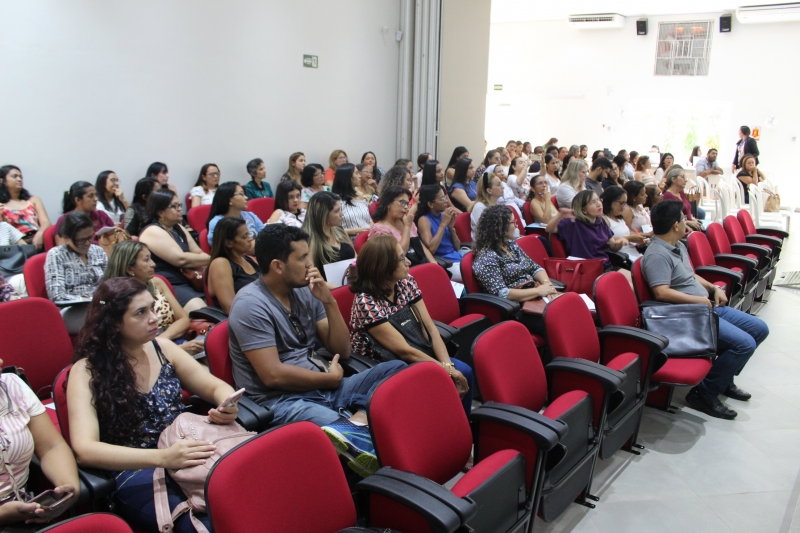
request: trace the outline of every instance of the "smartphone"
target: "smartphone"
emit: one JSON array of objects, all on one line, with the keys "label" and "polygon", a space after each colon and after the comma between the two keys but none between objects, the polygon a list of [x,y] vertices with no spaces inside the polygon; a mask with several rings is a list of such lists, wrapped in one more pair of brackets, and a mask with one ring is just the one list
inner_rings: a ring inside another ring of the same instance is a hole
[{"label": "smartphone", "polygon": [[54,490],[48,490],[41,493],[27,503],[39,503],[43,509],[50,510],[55,508],[70,498],[72,494],[70,493],[57,494]]},{"label": "smartphone", "polygon": [[222,408],[231,407],[237,404],[239,400],[245,392],[245,388],[243,388],[233,393],[225,400],[221,403],[218,409]]}]

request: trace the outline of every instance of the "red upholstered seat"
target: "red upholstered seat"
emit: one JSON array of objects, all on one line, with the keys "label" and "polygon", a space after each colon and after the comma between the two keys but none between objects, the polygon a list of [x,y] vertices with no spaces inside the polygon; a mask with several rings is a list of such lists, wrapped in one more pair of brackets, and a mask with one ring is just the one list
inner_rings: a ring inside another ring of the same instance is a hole
[{"label": "red upholstered seat", "polygon": [[456,484],[451,489],[454,494],[459,497],[464,497],[468,495],[492,477],[496,471],[504,467],[517,458],[519,452],[515,450],[501,450],[484,459],[460,478]]},{"label": "red upholstered seat", "polygon": [[234,386],[234,381],[232,373],[232,363],[229,353],[229,340],[228,321],[226,320],[213,326],[207,334],[205,341],[205,350],[209,367],[212,374],[232,386]]},{"label": "red upholstered seat", "polygon": [[23,272],[27,290],[29,297],[35,297],[47,299],[48,297],[46,289],[45,272],[44,268],[46,260],[46,254],[37,254],[28,259],[25,263],[23,268]]},{"label": "red upholstered seat", "polygon": [[472,241],[470,213],[462,213],[456,216],[455,229],[458,239],[463,243],[471,243]]},{"label": "red upholstered seat", "polygon": [[532,224],[536,222],[530,210],[531,201],[529,200],[524,203],[522,211],[526,224]]},{"label": "red upholstered seat", "polygon": [[187,214],[187,219],[189,226],[199,234],[206,226],[211,208],[211,204],[207,205],[202,205],[192,208]]},{"label": "red upholstered seat", "polygon": [[354,242],[354,246],[356,253],[359,253],[364,244],[366,243],[369,238],[369,233],[370,232],[366,231],[359,234],[356,238]]},{"label": "red upholstered seat", "polygon": [[60,429],[61,433],[67,444],[71,446],[71,442],[69,424],[69,415],[67,405],[66,389],[68,378],[72,365],[69,365],[59,372],[54,381],[53,386],[53,401],[55,410],[48,409],[48,414],[52,411],[57,416],[57,422],[56,426]]},{"label": "red upholstered seat", "polygon": [[266,223],[274,211],[275,202],[274,198],[257,198],[248,201],[247,206],[247,211],[254,213],[263,223]]},{"label": "red upholstered seat", "polygon": [[552,257],[557,258],[565,258],[569,255],[567,251],[566,246],[562,240],[554,233],[550,235],[550,242],[553,253]]},{"label": "red upholstered seat", "polygon": [[352,311],[352,307],[355,295],[349,288],[348,286],[343,286],[332,290],[331,292],[335,299],[336,299],[339,310],[348,328],[348,330],[352,332],[350,320]]},{"label": "red upholstered seat", "polygon": [[549,255],[547,251],[538,236],[534,235],[530,235],[521,238],[516,241],[520,247],[534,262],[543,267],[544,267],[544,261]]},{"label": "red upholstered seat", "polygon": [[44,230],[43,236],[43,240],[44,248],[45,252],[56,246],[55,235],[56,237],[56,226],[52,225]]},{"label": "red upholstered seat", "polygon": [[746,236],[758,236],[758,235],[771,237],[777,239],[779,243],[775,243],[780,247],[784,239],[788,238],[789,234],[783,230],[775,228],[756,228],[748,211],[742,208],[737,214],[737,218]]},{"label": "red upholstered seat", "polygon": [[126,522],[117,516],[109,513],[92,513],[65,520],[48,528],[38,530],[42,533],[132,533],[132,530]]},{"label": "red upholstered seat", "polygon": [[212,253],[211,252],[211,246],[208,242],[208,233],[209,233],[208,229],[203,228],[199,233],[199,245],[202,251],[208,254]]}]

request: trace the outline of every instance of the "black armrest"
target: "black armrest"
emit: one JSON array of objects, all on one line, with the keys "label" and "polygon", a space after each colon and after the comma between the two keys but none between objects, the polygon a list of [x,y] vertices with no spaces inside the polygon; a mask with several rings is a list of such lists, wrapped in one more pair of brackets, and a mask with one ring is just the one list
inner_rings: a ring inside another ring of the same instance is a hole
[{"label": "black armrest", "polygon": [[191,311],[189,314],[190,319],[199,319],[206,320],[213,323],[219,323],[229,318],[219,307],[206,306],[206,307]]},{"label": "black armrest", "polygon": [[434,320],[434,322],[445,345],[451,342],[456,336],[459,332],[459,328],[451,326],[442,322]]},{"label": "black armrest", "polygon": [[[95,501],[106,497],[116,490],[116,480],[104,471],[92,469],[79,468],[78,473],[81,484],[81,495],[79,498],[78,503],[91,500]],[[83,498],[86,493],[87,499]]]},{"label": "black armrest", "polygon": [[632,266],[632,263],[629,257],[625,254],[618,251],[614,251],[606,248],[605,252],[609,258],[612,265],[618,267],[630,270]]},{"label": "black armrest", "polygon": [[650,352],[646,372],[648,376],[663,366],[667,360],[667,356],[663,353],[669,344],[668,338],[642,329],[628,326],[620,326],[610,325],[601,329],[598,333],[599,338],[603,347],[603,353],[605,353],[604,341],[608,338],[622,338],[632,340],[644,344]]},{"label": "black armrest", "polygon": [[775,237],[764,235],[746,235],[746,241],[753,244],[766,246],[770,248],[777,247],[781,247],[782,243],[781,239]]},{"label": "black armrest", "polygon": [[441,257],[434,257],[435,260],[438,265],[445,269],[449,269],[453,266],[453,262],[451,260]]},{"label": "black armrest", "polygon": [[[341,365],[347,376],[365,371],[377,365],[377,361],[351,353],[348,359],[344,359],[340,358],[339,363]],[[317,355],[329,361],[333,359],[333,354],[322,348],[315,351]]]},{"label": "black armrest", "polygon": [[733,243],[730,244],[732,252],[737,254],[742,255],[749,253],[758,255],[760,257],[767,257],[771,254],[771,250],[765,246],[753,244],[745,243]]},{"label": "black armrest", "polygon": [[467,314],[468,304],[486,305],[494,309],[499,312],[502,320],[513,319],[521,308],[521,303],[513,301],[490,294],[476,293],[471,294],[463,295],[459,300],[461,314]]},{"label": "black armrest", "polygon": [[604,389],[608,393],[612,393],[618,391],[621,386],[624,379],[624,374],[620,372],[587,360],[574,358],[556,357],[544,368],[549,375],[555,372],[566,372],[590,378],[596,380]]},{"label": "black armrest", "polygon": [[377,494],[396,501],[424,517],[434,531],[453,533],[477,514],[477,504],[468,498],[458,498],[450,491],[432,481],[412,473],[394,470],[389,467],[383,467],[372,475],[358,483],[357,488],[361,491]]},{"label": "black armrest", "polygon": [[237,420],[246,430],[259,432],[263,431],[269,427],[274,417],[274,412],[269,408],[259,405],[251,399],[243,396],[238,403],[239,412]]},{"label": "black armrest", "polygon": [[556,280],[552,279],[550,280],[553,286],[558,292],[562,292],[566,291],[566,284],[563,282]]},{"label": "black armrest", "polygon": [[472,411],[469,418],[479,421],[486,420],[510,427],[531,436],[536,442],[539,449],[550,450],[568,434],[569,428],[567,424],[561,420],[550,419],[539,413],[517,406],[490,401],[485,403],[480,407]]},{"label": "black armrest", "polygon": [[744,270],[751,269],[756,269],[758,266],[758,261],[755,259],[742,256],[744,255],[732,254],[715,254],[715,263],[719,266],[727,268],[732,268],[737,267]]},{"label": "black armrest", "polygon": [[774,237],[780,239],[785,239],[789,237],[789,232],[775,228],[758,227],[760,228],[756,228],[756,232],[760,235],[764,235]]},{"label": "black armrest", "polygon": [[740,283],[744,281],[744,273],[737,272],[725,267],[713,265],[708,265],[710,266],[696,267],[694,272],[709,281],[713,281],[706,278],[703,274],[707,274],[711,277],[719,278],[720,277],[724,278],[732,284],[735,283]]}]

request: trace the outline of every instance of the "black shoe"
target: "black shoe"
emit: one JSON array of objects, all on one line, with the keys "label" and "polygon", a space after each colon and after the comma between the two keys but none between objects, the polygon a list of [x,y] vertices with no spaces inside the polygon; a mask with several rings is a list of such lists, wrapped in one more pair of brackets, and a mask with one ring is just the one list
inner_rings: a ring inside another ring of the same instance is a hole
[{"label": "black shoe", "polygon": [[752,396],[751,394],[745,391],[737,386],[732,382],[726,389],[723,394],[729,398],[741,401],[748,401]]},{"label": "black shoe", "polygon": [[687,395],[685,399],[689,407],[714,417],[729,420],[734,419],[738,413],[734,410],[727,407],[716,397],[707,397],[700,394],[695,387]]}]

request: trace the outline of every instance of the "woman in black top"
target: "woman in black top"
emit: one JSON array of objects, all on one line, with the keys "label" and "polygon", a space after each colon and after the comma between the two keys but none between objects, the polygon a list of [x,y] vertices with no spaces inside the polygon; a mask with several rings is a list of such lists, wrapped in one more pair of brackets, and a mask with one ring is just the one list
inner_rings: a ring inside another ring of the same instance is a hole
[{"label": "woman in black top", "polygon": [[184,273],[189,269],[202,269],[208,265],[210,256],[202,251],[186,229],[181,225],[182,217],[182,203],[175,193],[168,188],[152,191],[147,203],[148,223],[141,231],[139,240],[148,246],[151,252],[151,257],[155,264],[155,272],[165,278],[171,283],[177,299],[187,312],[204,307],[204,294],[195,290]]},{"label": "woman in black top", "polygon": [[146,209],[147,200],[154,189],[161,187],[158,181],[154,178],[141,178],[135,185],[133,200],[125,213],[123,223],[126,230],[131,236],[138,236],[147,218]]},{"label": "woman in black top", "polygon": [[259,278],[259,268],[257,263],[247,255],[253,247],[253,238],[244,220],[232,217],[224,217],[217,223],[212,244],[211,260],[207,274],[208,295],[213,300],[208,304],[220,306],[227,315],[230,310],[235,294],[242,288]]},{"label": "woman in black top", "polygon": [[[354,259],[356,255],[355,250],[349,237],[342,227],[343,216],[340,196],[333,193],[324,191],[315,194],[309,201],[308,209],[303,228],[309,235],[309,255],[314,265],[320,272],[324,279],[328,282],[324,269],[324,265],[341,261]],[[334,288],[340,286],[340,280],[330,280],[329,286]]]}]

